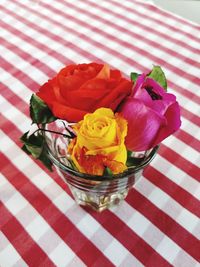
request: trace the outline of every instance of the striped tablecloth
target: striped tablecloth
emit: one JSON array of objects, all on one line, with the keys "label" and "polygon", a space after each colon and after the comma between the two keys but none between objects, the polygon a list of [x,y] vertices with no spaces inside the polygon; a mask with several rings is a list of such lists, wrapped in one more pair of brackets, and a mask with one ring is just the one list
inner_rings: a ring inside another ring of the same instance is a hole
[{"label": "striped tablecloth", "polygon": [[[200,170],[200,116],[200,26],[183,19],[158,8],[152,4],[134,0],[103,0],[99,1],[89,0],[52,0],[0,0],[0,147],[1,151],[0,160],[0,267],[47,266],[68,266],[72,267],[93,266],[99,267],[114,266],[132,267],[145,266],[159,267],[164,266],[191,267],[199,266],[200,256],[200,202]],[[31,121],[29,117],[29,100],[32,93],[37,91],[40,85],[55,74],[63,66],[73,62],[80,63],[93,61],[105,62],[118,69],[128,76],[131,71],[142,73],[151,69],[153,64],[162,66],[167,76],[169,91],[176,95],[181,107],[182,125],[178,132],[163,142],[158,154],[151,164],[146,170],[142,178],[131,191],[122,205],[99,214],[76,205],[67,186],[57,174],[48,172],[43,166],[22,152],[19,137],[30,128]]]}]

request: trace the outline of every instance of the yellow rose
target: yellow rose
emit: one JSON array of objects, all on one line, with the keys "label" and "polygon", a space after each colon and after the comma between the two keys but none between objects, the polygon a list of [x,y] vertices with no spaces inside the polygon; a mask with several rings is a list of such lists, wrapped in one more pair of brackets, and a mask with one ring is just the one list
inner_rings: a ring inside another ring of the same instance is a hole
[{"label": "yellow rose", "polygon": [[83,120],[76,124],[73,129],[76,133],[77,137],[73,139],[69,146],[68,151],[71,155],[72,160],[80,172],[82,172],[94,175],[102,175],[106,166],[115,174],[122,172],[126,169],[126,165],[127,153],[124,143],[127,132],[127,122],[122,116],[118,114],[114,114],[112,110],[107,108],[98,108],[94,113],[85,115]]}]

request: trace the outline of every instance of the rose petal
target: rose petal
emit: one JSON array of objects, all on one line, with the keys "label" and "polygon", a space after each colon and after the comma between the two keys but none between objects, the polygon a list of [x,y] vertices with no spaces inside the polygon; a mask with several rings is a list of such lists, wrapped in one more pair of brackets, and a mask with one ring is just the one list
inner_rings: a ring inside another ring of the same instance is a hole
[{"label": "rose petal", "polygon": [[[135,93],[134,94],[134,98],[140,99],[142,101],[149,107],[153,109],[159,113],[160,115],[164,115],[168,107],[169,106],[176,101],[176,97],[172,94],[166,92],[165,89],[160,86],[156,81],[151,78],[149,78],[147,77],[145,81],[144,80],[144,75],[143,77],[139,78],[138,84],[141,86],[137,85],[137,89]],[[153,92],[154,92],[162,98],[161,100],[158,99],[153,101],[150,95],[145,88],[146,87],[152,87]],[[144,82],[143,84],[142,86],[142,83],[143,80]]]},{"label": "rose petal", "polygon": [[154,106],[155,102],[154,104],[153,101],[151,97],[147,91],[143,88],[139,88],[137,91],[137,93],[135,93],[133,97],[136,99],[138,99],[144,103],[145,103],[145,105],[150,107]]},{"label": "rose petal", "polygon": [[36,93],[36,95],[42,99],[51,109],[52,105],[52,99],[56,99],[56,97],[51,81],[48,81],[48,82],[44,84],[40,87],[39,92]]},{"label": "rose petal", "polygon": [[67,66],[60,70],[59,74],[58,72],[58,76],[60,75],[65,76],[65,77],[74,75],[83,77],[85,79],[91,79],[95,77],[100,71],[103,67],[103,64],[91,63],[88,64],[84,63],[82,64],[77,64],[79,65],[72,64]]},{"label": "rose petal", "polygon": [[[78,90],[80,86],[89,80],[93,79],[96,75],[101,73],[101,69],[103,70],[103,65],[101,64],[100,64],[93,63],[89,64],[70,65],[64,68],[58,73],[57,78],[58,85],[61,90],[61,94],[67,99],[68,95],[66,94],[72,90]],[[105,70],[104,70],[105,73],[107,71]]]},{"label": "rose petal", "polygon": [[165,118],[160,116],[152,110],[147,107],[142,101],[133,98],[129,98],[123,105],[120,111],[124,117],[128,122],[128,132],[125,141],[128,150],[135,151],[142,151],[150,149],[155,141],[158,131],[161,125],[165,125]]},{"label": "rose petal", "polygon": [[100,94],[102,94],[102,91],[106,89],[107,87],[107,81],[103,79],[95,78],[93,79],[92,79],[88,81],[83,84],[82,85],[79,89],[79,94],[81,91],[81,96],[86,95],[88,96],[88,91],[90,91],[94,93],[95,95],[95,93]]},{"label": "rose petal", "polygon": [[180,110],[179,106],[177,102],[175,102],[168,108],[165,114],[166,121],[166,125],[161,126],[159,130],[156,138],[152,144],[153,147],[161,142],[170,135],[172,134],[179,129],[181,125],[180,114]]},{"label": "rose petal", "polygon": [[[78,108],[89,112],[93,112],[97,108],[99,101],[105,97],[109,92],[109,90],[107,87],[107,83],[105,80],[99,79],[94,79],[87,82],[81,86],[78,90],[70,91],[68,92],[68,96],[67,101],[68,99],[68,105],[72,106],[78,109]],[[79,99],[78,100],[78,101],[75,100]]]},{"label": "rose petal", "polygon": [[68,95],[69,92],[72,91],[79,89],[79,88],[86,80],[84,78],[76,76],[77,75],[71,76],[66,76],[59,75],[57,78],[59,89],[60,87],[60,92],[62,96],[66,99],[67,99]]},{"label": "rose petal", "polygon": [[[176,99],[175,95],[171,94],[166,92],[164,88],[160,86],[157,82],[150,78],[146,78],[146,80],[143,87],[149,86],[152,87],[154,92],[162,97],[162,100],[154,100],[151,102],[157,101],[157,102],[152,104],[152,107],[153,105],[155,110],[159,104],[162,103],[163,107],[162,108],[162,113],[165,113],[167,107],[176,101]],[[161,111],[161,107],[160,106],[159,111]]]},{"label": "rose petal", "polygon": [[161,96],[164,96],[166,93],[165,89],[161,86],[160,85],[160,84],[153,79],[148,77],[146,77],[146,79],[144,83],[143,87],[149,86],[153,87],[154,92]]},{"label": "rose petal", "polygon": [[[152,101],[150,105],[147,105],[161,115],[164,115],[166,112],[169,106],[175,102],[176,100],[175,96],[171,94],[166,93],[164,98],[162,100],[158,100]],[[171,96],[173,97],[173,102],[171,97]]]},{"label": "rose petal", "polygon": [[133,86],[132,82],[129,81],[125,79],[122,79],[121,83],[113,90],[100,101],[99,102],[97,105],[97,109],[99,107],[108,107],[115,111],[120,104],[123,99],[127,96],[131,94],[132,86]]},{"label": "rose petal", "polygon": [[132,94],[135,98],[137,96],[138,90],[140,90],[145,80],[146,74],[142,74],[140,75],[139,75],[133,89],[133,94]]},{"label": "rose petal", "polygon": [[96,77],[96,78],[101,79],[109,79],[110,77],[110,69],[108,65],[106,63],[101,70]]},{"label": "rose petal", "polygon": [[64,105],[61,104],[57,102],[53,102],[52,105],[52,111],[54,115],[55,116],[61,119],[65,120],[69,122],[76,122],[81,120],[87,112],[86,111],[74,108]]},{"label": "rose petal", "polygon": [[110,70],[110,78],[116,80],[116,81],[120,81],[122,77],[121,72],[118,70]]}]

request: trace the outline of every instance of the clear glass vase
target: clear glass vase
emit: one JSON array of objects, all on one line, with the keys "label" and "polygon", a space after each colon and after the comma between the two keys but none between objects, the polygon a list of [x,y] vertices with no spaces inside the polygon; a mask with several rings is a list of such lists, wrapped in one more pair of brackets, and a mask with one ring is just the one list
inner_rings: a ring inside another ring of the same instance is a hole
[{"label": "clear glass vase", "polygon": [[60,175],[68,185],[73,195],[76,202],[80,205],[88,206],[95,210],[100,212],[119,203],[124,200],[127,195],[129,190],[138,180],[140,178],[145,167],[149,164],[156,154],[158,146],[150,150],[143,152],[132,153],[131,157],[131,161],[134,165],[129,166],[125,172],[115,175],[97,176],[81,173],[74,169],[73,168],[70,159],[67,154],[67,147],[69,142],[68,138],[54,132],[57,132],[67,134],[62,121],[58,120],[50,124],[46,125],[46,129],[52,131],[44,133],[49,157]]}]

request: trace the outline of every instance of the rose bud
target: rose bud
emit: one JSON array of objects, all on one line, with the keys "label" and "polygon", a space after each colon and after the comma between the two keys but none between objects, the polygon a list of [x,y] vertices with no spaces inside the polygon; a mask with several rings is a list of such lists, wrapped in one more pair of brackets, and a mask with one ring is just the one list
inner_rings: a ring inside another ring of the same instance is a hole
[{"label": "rose bud", "polygon": [[132,95],[125,100],[120,109],[120,111],[128,122],[128,133],[125,142],[128,150],[135,151],[144,151],[149,149],[155,146],[177,130],[178,130],[181,124],[180,117],[180,109],[178,104],[174,95],[166,92],[156,81],[151,78],[146,77],[144,73],[143,75],[139,76],[133,89]]}]

